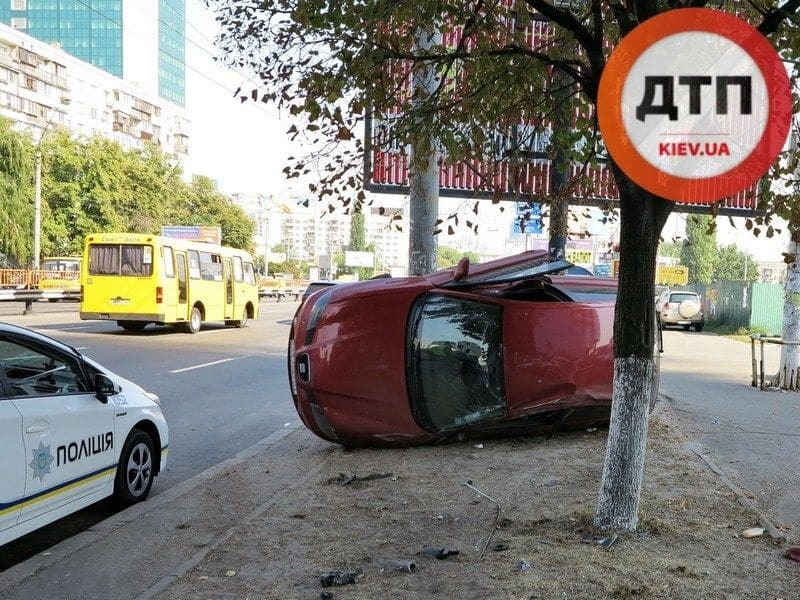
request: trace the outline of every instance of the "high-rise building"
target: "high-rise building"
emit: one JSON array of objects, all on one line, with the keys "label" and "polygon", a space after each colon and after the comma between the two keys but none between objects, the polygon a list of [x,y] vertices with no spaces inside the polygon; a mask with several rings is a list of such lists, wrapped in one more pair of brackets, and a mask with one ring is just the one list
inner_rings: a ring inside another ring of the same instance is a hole
[{"label": "high-rise building", "polygon": [[70,54],[128,82],[135,83],[148,93],[153,93],[180,106],[185,106],[185,0],[140,0],[124,2],[120,0],[0,0],[0,21],[18,30],[49,44],[55,44]]}]

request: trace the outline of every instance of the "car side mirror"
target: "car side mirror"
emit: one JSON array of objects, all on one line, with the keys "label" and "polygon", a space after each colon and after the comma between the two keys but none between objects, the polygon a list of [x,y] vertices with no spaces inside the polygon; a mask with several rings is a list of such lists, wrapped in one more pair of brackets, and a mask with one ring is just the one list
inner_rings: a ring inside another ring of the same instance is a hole
[{"label": "car side mirror", "polygon": [[468,257],[464,256],[458,262],[454,271],[453,280],[455,282],[461,281],[464,278],[469,274],[469,270],[470,262]]},{"label": "car side mirror", "polygon": [[120,387],[105,374],[99,373],[95,375],[94,382],[94,386],[97,398],[103,403],[107,403],[108,397],[117,394],[121,391]]}]

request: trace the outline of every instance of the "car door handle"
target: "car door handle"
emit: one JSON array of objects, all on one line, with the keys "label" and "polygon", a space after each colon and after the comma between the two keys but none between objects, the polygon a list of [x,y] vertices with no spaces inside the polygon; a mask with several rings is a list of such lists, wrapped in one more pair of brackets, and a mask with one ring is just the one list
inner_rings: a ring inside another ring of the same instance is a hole
[{"label": "car door handle", "polygon": [[33,425],[26,427],[26,433],[32,434],[36,433],[40,433],[49,430],[49,424],[45,423],[41,423],[39,424]]}]

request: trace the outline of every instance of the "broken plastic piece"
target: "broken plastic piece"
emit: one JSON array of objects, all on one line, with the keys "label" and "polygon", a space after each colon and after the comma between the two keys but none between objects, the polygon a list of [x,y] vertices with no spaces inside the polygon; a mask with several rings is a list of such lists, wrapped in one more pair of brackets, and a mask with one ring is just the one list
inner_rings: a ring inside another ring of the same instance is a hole
[{"label": "broken plastic piece", "polygon": [[427,556],[435,558],[441,560],[451,556],[459,554],[459,550],[455,549],[451,549],[440,547],[431,547],[425,546],[416,554],[420,555]]},{"label": "broken plastic piece", "polygon": [[519,569],[524,572],[529,571],[532,567],[531,568],[531,563],[527,560],[521,560],[519,564]]},{"label": "broken plastic piece", "polygon": [[602,538],[597,541],[598,545],[605,549],[609,549],[618,539],[618,534],[612,534],[611,536],[606,538]]},{"label": "broken plastic piece", "polygon": [[795,561],[800,562],[800,546],[793,546],[786,551],[784,555],[785,557]]},{"label": "broken plastic piece", "polygon": [[507,545],[503,543],[496,543],[492,548],[493,551],[498,552],[504,551],[509,549],[510,547]]},{"label": "broken plastic piece", "polygon": [[323,587],[340,586],[357,583],[361,579],[363,578],[363,571],[360,569],[356,569],[351,571],[333,571],[325,573],[320,576],[320,582]]},{"label": "broken plastic piece", "polygon": [[390,566],[392,570],[397,571],[408,573],[412,573],[416,572],[416,563],[412,560],[400,560],[391,563]]},{"label": "broken plastic piece", "polygon": [[381,472],[377,473],[373,473],[365,476],[359,476],[352,474],[339,473],[338,477],[334,478],[328,481],[337,483],[341,486],[347,485],[359,481],[368,481],[376,479],[392,477],[394,473],[390,472]]}]

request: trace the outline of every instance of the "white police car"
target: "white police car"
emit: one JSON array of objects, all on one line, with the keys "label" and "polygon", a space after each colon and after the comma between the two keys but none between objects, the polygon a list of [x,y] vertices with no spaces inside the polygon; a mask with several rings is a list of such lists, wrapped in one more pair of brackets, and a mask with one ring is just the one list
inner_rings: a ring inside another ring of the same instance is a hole
[{"label": "white police car", "polygon": [[72,347],[26,328],[0,323],[0,517],[0,545],[111,495],[123,506],[146,499],[156,474],[165,467],[168,448],[168,428],[156,396],[83,356]]}]

